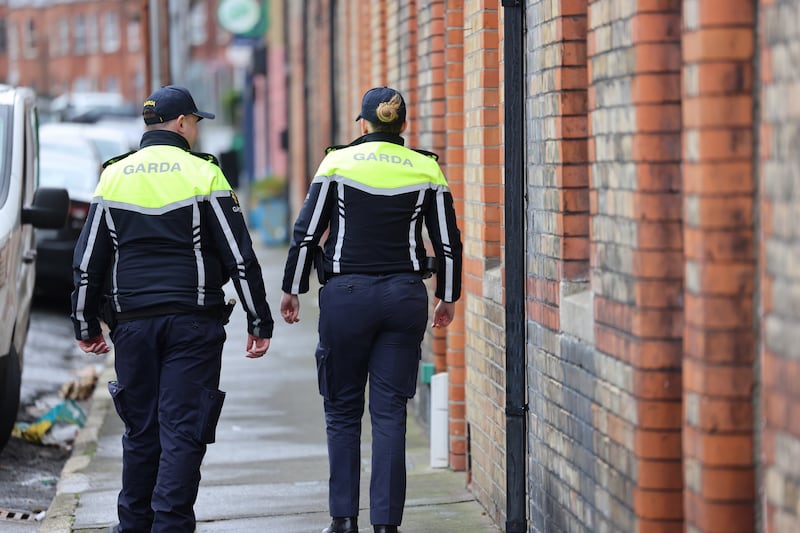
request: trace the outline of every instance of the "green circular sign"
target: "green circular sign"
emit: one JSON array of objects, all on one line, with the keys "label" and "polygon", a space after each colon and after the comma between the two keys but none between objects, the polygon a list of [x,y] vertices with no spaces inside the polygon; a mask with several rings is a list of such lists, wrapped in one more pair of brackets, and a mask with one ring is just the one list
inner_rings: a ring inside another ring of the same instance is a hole
[{"label": "green circular sign", "polygon": [[260,22],[261,16],[261,9],[258,0],[222,0],[218,6],[217,12],[217,16],[219,23],[225,30],[235,34],[245,34],[254,30]]}]

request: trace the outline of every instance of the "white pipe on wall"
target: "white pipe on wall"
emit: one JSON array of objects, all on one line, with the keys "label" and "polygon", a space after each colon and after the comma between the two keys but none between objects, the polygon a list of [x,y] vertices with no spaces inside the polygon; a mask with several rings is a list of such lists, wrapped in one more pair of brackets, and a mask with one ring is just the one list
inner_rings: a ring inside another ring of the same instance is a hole
[{"label": "white pipe on wall", "polygon": [[449,384],[448,373],[443,372],[433,375],[431,379],[430,448],[430,463],[432,468],[445,468],[449,466],[449,431],[448,394]]}]

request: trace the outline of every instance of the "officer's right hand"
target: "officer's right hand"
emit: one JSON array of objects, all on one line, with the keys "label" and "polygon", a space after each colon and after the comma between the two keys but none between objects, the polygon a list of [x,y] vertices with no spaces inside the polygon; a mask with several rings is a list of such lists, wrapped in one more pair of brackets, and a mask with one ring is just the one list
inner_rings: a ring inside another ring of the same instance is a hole
[{"label": "officer's right hand", "polygon": [[246,358],[261,358],[267,351],[270,344],[270,338],[261,338],[248,334],[247,351]]},{"label": "officer's right hand", "polygon": [[103,354],[109,352],[110,350],[102,333],[88,340],[76,340],[79,346],[85,353]]},{"label": "officer's right hand", "polygon": [[284,292],[282,296],[280,305],[281,315],[288,324],[299,322],[299,311],[300,305],[298,295],[290,294]]}]

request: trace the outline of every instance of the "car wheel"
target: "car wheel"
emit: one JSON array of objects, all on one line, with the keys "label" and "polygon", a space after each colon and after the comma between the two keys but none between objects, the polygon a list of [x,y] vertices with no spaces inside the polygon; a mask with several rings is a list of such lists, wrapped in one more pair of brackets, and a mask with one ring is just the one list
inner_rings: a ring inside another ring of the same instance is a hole
[{"label": "car wheel", "polygon": [[0,359],[0,383],[3,387],[0,391],[0,450],[2,450],[8,441],[18,414],[20,394],[21,374],[19,358],[12,344],[11,349],[8,355]]}]

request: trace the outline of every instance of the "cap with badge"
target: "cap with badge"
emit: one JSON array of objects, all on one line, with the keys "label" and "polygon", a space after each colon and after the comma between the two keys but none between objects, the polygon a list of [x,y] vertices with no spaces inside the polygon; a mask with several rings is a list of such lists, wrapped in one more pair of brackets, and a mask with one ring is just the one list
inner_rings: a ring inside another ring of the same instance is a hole
[{"label": "cap with badge", "polygon": [[399,124],[405,121],[406,117],[406,107],[405,102],[401,94],[394,89],[385,86],[372,88],[363,95],[361,111],[356,120],[364,119],[370,122],[378,124]]},{"label": "cap with badge", "polygon": [[144,101],[142,114],[146,125],[168,122],[175,119],[182,115],[192,114],[200,118],[215,119],[215,114],[198,110],[198,109],[189,91],[184,87],[173,85],[168,85],[160,88],[155,91]]}]

